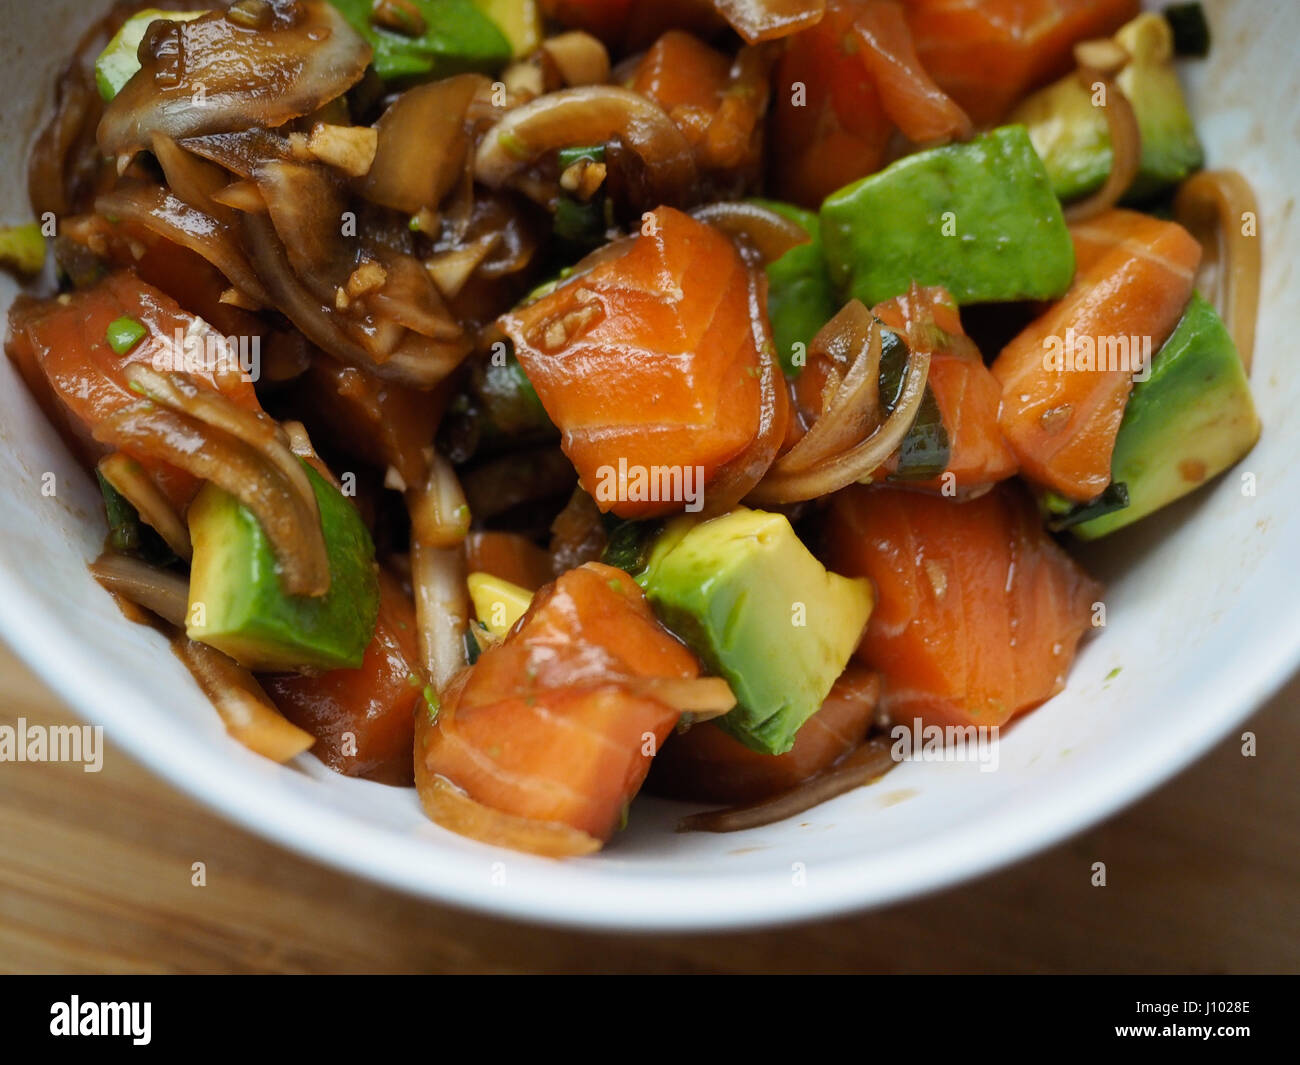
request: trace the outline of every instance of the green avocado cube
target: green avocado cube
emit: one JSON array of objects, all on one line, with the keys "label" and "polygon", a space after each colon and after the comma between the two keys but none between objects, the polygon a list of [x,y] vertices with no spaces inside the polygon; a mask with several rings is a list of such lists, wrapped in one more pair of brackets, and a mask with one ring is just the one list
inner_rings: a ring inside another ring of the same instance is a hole
[{"label": "green avocado cube", "polygon": [[191,21],[209,12],[205,10],[183,12],[146,9],[134,14],[125,21],[96,60],[94,69],[97,88],[104,101],[111,100],[141,67],[137,56],[139,47],[150,24],[156,20]]},{"label": "green avocado cube", "polygon": [[[1133,58],[1116,77],[1117,85],[1132,105],[1140,131],[1141,155],[1137,177],[1126,193],[1126,199],[1139,201],[1181,181],[1203,165],[1203,150],[1186,104],[1173,59],[1173,38],[1168,21],[1159,14],[1145,13],[1122,28],[1114,38]],[[1094,98],[1073,73],[1027,97],[1012,114],[1011,121],[1025,124],[1032,142],[1042,159],[1056,195],[1064,201],[1080,198],[1102,187],[1112,167],[1112,150],[1108,124],[1101,108],[1094,105]]]},{"label": "green avocado cube", "polygon": [[905,292],[914,280],[923,285],[943,285],[960,304],[1058,298],[1072,282],[1075,265],[1073,247],[1065,221],[1042,164],[1023,126],[1004,126],[964,143],[946,145],[911,155],[828,196],[821,207],[822,238],[832,280],[847,297],[858,299],[869,307]]},{"label": "green avocado cube", "polygon": [[401,33],[372,21],[373,0],[330,0],[358,33],[372,46],[374,71],[384,81],[438,78],[466,72],[495,72],[511,59],[514,51],[511,42],[493,20],[472,0],[407,0],[408,5],[418,13],[422,25],[418,34]]},{"label": "green avocado cube", "polygon": [[1112,457],[1112,482],[1126,485],[1129,505],[1076,525],[1070,531],[1086,540],[1095,539],[1132,523],[1188,493],[1231,466],[1249,452],[1259,437],[1260,426],[1245,373],[1234,343],[1215,309],[1198,293],[1194,294],[1177,327],[1153,358],[1148,380],[1136,382],[1124,413]]},{"label": "green avocado cube", "polygon": [[292,596],[283,592],[272,547],[255,515],[233,496],[209,482],[189,507],[188,522],[193,546],[186,635],[221,650],[252,671],[301,671],[359,667],[374,632],[380,598],[373,542],[355,507],[331,484],[304,463],[317,500],[329,559],[330,587],[324,597]]},{"label": "green avocado cube", "polygon": [[829,573],[798,538],[785,515],[740,508],[704,522],[684,516],[669,524],[656,542],[645,570],[638,579],[658,617],[701,658],[707,668],[729,681],[738,705],[717,723],[754,750],[778,755],[791,749],[798,729],[819,709],[862,638],[874,602],[871,582]]},{"label": "green avocado cube", "polygon": [[[768,282],[768,315],[779,360],[786,375],[796,377],[806,363],[807,348],[814,336],[838,310],[839,306],[825,261],[820,222],[816,213],[791,205],[775,201],[756,199],[749,201],[769,209],[803,228],[809,235],[809,242],[795,246],[766,267]],[[802,358],[798,357],[798,344],[803,345]]]}]

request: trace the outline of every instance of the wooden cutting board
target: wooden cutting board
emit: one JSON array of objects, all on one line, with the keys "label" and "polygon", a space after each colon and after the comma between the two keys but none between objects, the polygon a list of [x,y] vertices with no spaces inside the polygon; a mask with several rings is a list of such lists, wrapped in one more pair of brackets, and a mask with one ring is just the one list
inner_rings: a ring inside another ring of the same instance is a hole
[{"label": "wooden cutting board", "polygon": [[[916,902],[848,918],[780,930],[705,936],[612,936],[526,926],[426,904],[318,866],[238,829],[208,813],[110,747],[102,773],[85,774],[80,766],[0,763],[0,972],[473,972],[1156,971],[1300,971],[1300,795],[1294,766],[1300,746],[1300,679],[1249,722],[1259,744],[1256,758],[1242,758],[1240,738],[1233,737],[1163,790],[1098,828],[1012,869]],[[5,651],[0,650],[0,725],[74,723],[77,719]],[[1106,862],[1108,886],[1090,886],[1092,862]],[[193,862],[205,862],[207,886],[191,885]]]}]

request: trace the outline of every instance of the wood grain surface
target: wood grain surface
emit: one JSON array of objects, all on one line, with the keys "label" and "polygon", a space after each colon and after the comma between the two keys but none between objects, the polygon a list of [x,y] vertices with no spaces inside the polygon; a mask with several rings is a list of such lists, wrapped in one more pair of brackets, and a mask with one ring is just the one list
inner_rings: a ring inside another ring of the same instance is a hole
[{"label": "wood grain surface", "polygon": [[[211,815],[110,747],[100,774],[85,774],[80,766],[0,763],[0,970],[13,973],[244,972],[1032,972],[1083,971],[1206,972],[1300,971],[1300,800],[1295,763],[1300,744],[1298,680],[1246,725],[1257,736],[1258,756],[1245,759],[1236,735],[1164,789],[1103,825],[1018,866],[925,899],[852,917],[749,934],[620,936],[521,925],[424,903],[302,860]],[[0,649],[0,723],[74,723],[77,719],[6,652]],[[1090,886],[1090,863],[1106,861],[1108,886]],[[191,886],[191,862],[207,862],[207,886]]]}]

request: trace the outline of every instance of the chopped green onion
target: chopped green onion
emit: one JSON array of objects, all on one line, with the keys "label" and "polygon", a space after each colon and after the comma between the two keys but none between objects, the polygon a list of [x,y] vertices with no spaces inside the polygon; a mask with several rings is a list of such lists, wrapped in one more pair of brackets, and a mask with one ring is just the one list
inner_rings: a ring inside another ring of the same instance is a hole
[{"label": "chopped green onion", "polygon": [[114,320],[108,327],[106,331],[106,339],[113,352],[118,355],[124,355],[134,348],[147,333],[146,327],[131,317],[123,316]]},{"label": "chopped green onion", "polygon": [[605,149],[603,145],[560,148],[558,152],[558,164],[561,171],[582,160],[598,163],[605,162]]}]

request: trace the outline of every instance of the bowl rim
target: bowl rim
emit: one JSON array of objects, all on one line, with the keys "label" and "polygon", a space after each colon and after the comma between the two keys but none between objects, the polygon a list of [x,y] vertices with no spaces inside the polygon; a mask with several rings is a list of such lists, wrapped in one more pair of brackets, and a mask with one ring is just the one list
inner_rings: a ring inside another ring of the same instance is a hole
[{"label": "bowl rim", "polygon": [[978,834],[949,826],[880,855],[851,854],[819,865],[800,890],[792,891],[788,873],[765,877],[751,871],[691,877],[677,891],[664,891],[660,877],[611,880],[574,891],[574,864],[533,858],[526,891],[484,892],[484,855],[521,856],[474,842],[467,851],[432,847],[432,842],[311,801],[311,794],[277,790],[272,801],[258,801],[270,778],[193,730],[158,730],[155,713],[141,715],[127,709],[152,702],[120,671],[98,657],[88,657],[69,670],[59,652],[77,638],[74,626],[26,590],[7,568],[0,568],[0,632],[23,661],[80,716],[104,723],[107,737],[158,776],[246,829],[303,856],[414,896],[498,917],[557,926],[619,932],[695,932],[767,927],[841,915],[925,894],[992,871],[1069,838],[1147,794],[1203,754],[1283,686],[1300,663],[1300,631],[1274,626],[1268,643],[1256,644],[1252,660],[1215,673],[1153,742],[1126,746],[1103,770],[1087,774],[1080,787],[1056,789],[1046,800],[1015,809],[1006,803],[988,814]]}]

